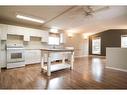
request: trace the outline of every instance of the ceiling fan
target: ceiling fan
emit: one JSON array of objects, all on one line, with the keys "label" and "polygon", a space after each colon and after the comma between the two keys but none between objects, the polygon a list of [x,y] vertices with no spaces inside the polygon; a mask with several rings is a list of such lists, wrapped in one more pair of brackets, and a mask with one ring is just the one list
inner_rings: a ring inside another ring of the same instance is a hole
[{"label": "ceiling fan", "polygon": [[78,7],[74,9],[71,13],[71,16],[75,16],[79,14],[80,15],[82,15],[86,17],[89,16],[91,16],[99,12],[109,9],[109,6],[78,6]]}]

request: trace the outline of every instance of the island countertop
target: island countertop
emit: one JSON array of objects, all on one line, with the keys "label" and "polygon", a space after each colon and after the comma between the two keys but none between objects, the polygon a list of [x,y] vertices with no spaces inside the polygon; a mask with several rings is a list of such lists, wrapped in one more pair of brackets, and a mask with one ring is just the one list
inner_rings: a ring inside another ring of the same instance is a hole
[{"label": "island countertop", "polygon": [[45,51],[58,52],[66,52],[70,51],[73,52],[75,50],[73,49],[68,49],[64,48],[60,49],[56,49],[44,48],[46,49],[41,49],[39,50]]}]

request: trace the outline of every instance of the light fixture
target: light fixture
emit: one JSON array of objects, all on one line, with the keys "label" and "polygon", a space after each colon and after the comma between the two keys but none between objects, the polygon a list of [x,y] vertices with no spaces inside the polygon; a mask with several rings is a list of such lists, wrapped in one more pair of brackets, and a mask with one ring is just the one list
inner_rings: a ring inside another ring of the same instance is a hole
[{"label": "light fixture", "polygon": [[92,34],[90,33],[84,33],[83,35],[83,39],[88,39],[88,37]]},{"label": "light fixture", "polygon": [[87,37],[89,36],[84,34],[83,37],[85,39],[89,38]]},{"label": "light fixture", "polygon": [[72,38],[74,35],[75,31],[73,30],[67,30],[67,33],[68,37]]},{"label": "light fixture", "polygon": [[17,18],[27,20],[40,23],[44,23],[44,21],[42,20],[30,17],[21,15],[16,15]]},{"label": "light fixture", "polygon": [[50,31],[52,33],[58,33],[58,29],[56,28],[51,28]]}]

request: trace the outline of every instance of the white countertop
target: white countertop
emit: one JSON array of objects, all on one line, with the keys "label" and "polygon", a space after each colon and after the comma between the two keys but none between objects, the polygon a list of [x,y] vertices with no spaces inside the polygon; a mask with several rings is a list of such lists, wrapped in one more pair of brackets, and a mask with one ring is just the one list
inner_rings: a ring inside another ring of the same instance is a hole
[{"label": "white countertop", "polygon": [[50,51],[59,52],[63,52],[74,51],[74,49],[67,49],[65,48],[57,49],[45,48],[46,49],[41,49],[39,50],[46,51]]}]

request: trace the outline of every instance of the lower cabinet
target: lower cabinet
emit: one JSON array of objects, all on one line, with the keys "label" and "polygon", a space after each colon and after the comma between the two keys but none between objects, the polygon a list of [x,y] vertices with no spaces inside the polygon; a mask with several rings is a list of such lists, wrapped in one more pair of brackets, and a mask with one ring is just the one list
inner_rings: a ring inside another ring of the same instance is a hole
[{"label": "lower cabinet", "polygon": [[1,59],[0,62],[1,68],[5,68],[6,66],[6,51],[5,50],[1,50],[1,57],[0,55]]},{"label": "lower cabinet", "polygon": [[[32,49],[34,50],[25,50],[25,64],[34,64],[42,62],[41,61],[41,51],[40,50],[36,50]],[[2,54],[1,59],[1,61],[0,59],[1,63],[1,67],[3,68],[6,67],[6,51],[4,50],[5,51],[1,51],[1,56]],[[51,61],[60,60],[62,60],[63,56],[62,53],[54,53],[53,55],[52,53],[51,60]],[[47,57],[46,59],[47,55],[45,58],[45,62],[47,62]],[[66,55],[65,58],[68,58]]]},{"label": "lower cabinet", "polygon": [[[25,50],[25,64],[32,64],[41,63],[41,50],[38,49],[38,50],[31,49],[33,50],[27,49],[29,50]],[[1,68],[7,67],[6,66],[6,51],[4,50],[2,51],[1,52],[1,56],[0,60],[2,62],[0,64]],[[51,57],[51,61],[60,60],[62,60],[63,57],[62,53],[53,53]],[[47,55],[45,58],[45,62],[47,62],[47,57],[46,59]],[[68,57],[69,56],[65,56],[66,60]]]},{"label": "lower cabinet", "polygon": [[[41,50],[26,50],[25,53],[25,64],[34,64],[42,62],[41,61]],[[62,53],[53,53],[51,56],[51,61],[62,60],[63,56]],[[45,55],[45,56],[44,59],[45,57],[44,61],[47,62],[47,55]],[[65,56],[66,60],[68,57],[69,56]]]},{"label": "lower cabinet", "polygon": [[34,64],[42,62],[41,61],[41,51],[39,50],[25,50],[25,64]]}]

